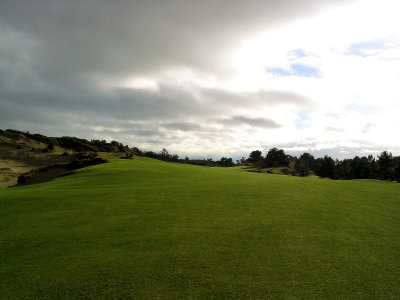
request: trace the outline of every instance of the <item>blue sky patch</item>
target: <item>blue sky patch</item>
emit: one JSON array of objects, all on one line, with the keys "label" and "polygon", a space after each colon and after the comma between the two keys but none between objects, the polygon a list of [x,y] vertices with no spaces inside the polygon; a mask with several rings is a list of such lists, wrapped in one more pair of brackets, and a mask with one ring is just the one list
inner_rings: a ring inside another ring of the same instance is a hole
[{"label": "blue sky patch", "polygon": [[288,51],[287,57],[288,55],[289,60],[295,60],[299,58],[307,57],[308,56],[305,52],[304,50],[300,49],[297,49],[293,50],[289,52]]},{"label": "blue sky patch", "polygon": [[281,68],[268,68],[267,71],[273,74],[281,76],[295,76],[304,77],[317,78],[321,78],[322,76],[322,72],[318,68],[308,65],[299,63],[295,63],[290,65],[290,69],[289,70]]},{"label": "blue sky patch", "polygon": [[311,56],[301,49],[295,49],[287,52],[287,57],[290,63],[289,68],[282,68],[278,67],[272,68],[266,68],[267,72],[280,76],[284,77],[289,76],[308,77],[313,78],[321,78],[322,74],[321,70],[309,64],[301,63],[302,59],[309,56]]},{"label": "blue sky patch", "polygon": [[348,48],[348,49],[344,54],[357,56],[364,57],[372,56],[374,54],[368,54],[363,51],[364,50],[380,50],[393,48],[393,47],[389,42],[388,40],[382,39],[375,39],[373,40],[360,42],[351,44]]},{"label": "blue sky patch", "polygon": [[322,77],[321,71],[318,68],[303,64],[297,63],[296,64],[292,64],[291,67],[293,71],[293,75],[295,76],[308,77]]},{"label": "blue sky patch", "polygon": [[292,75],[291,72],[282,68],[268,68],[267,71],[275,75],[284,76],[290,76]]},{"label": "blue sky patch", "polygon": [[311,126],[305,123],[308,120],[310,120],[309,116],[307,112],[301,111],[303,112],[298,113],[298,115],[300,118],[300,119],[295,121],[296,130],[297,129],[301,129],[308,128]]}]

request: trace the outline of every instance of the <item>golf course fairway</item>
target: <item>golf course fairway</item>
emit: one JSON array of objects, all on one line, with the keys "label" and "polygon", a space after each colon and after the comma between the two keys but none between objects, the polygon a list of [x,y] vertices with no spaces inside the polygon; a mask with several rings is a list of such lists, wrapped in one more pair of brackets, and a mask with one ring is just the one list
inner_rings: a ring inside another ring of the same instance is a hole
[{"label": "golf course fairway", "polygon": [[0,299],[254,299],[400,299],[400,183],[369,180],[338,181],[309,177],[305,178],[246,172],[242,167],[226,168],[212,168],[163,162],[139,157],[132,160],[114,160],[109,163],[81,169],[74,174],[41,184],[10,188],[0,188]]}]

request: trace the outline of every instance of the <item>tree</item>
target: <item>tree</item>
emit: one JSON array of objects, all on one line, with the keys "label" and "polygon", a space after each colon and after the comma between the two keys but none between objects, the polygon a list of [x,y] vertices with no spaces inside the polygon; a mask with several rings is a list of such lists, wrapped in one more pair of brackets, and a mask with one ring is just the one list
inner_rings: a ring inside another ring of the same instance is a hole
[{"label": "tree", "polygon": [[167,149],[166,148],[162,148],[162,150],[159,154],[159,158],[162,160],[167,161],[170,159],[170,155]]},{"label": "tree", "polygon": [[46,149],[50,151],[54,150],[54,144],[52,143],[50,143],[48,144]]},{"label": "tree", "polygon": [[387,151],[383,151],[378,157],[379,174],[382,179],[393,179],[394,177],[394,170],[392,162],[393,162],[393,158],[392,153],[391,153]]},{"label": "tree", "polygon": [[275,148],[270,149],[267,154],[264,160],[264,165],[267,167],[289,166],[289,160],[283,149],[278,149],[274,147]]},{"label": "tree", "polygon": [[399,162],[395,169],[395,179],[398,180],[396,181],[400,183],[400,164]]},{"label": "tree", "polygon": [[329,156],[325,155],[323,159],[318,159],[319,163],[319,165],[316,170],[316,175],[320,176],[321,177],[328,177],[332,179],[336,178],[335,177],[335,161]]},{"label": "tree", "polygon": [[297,160],[295,165],[295,169],[299,176],[308,176],[310,171],[310,169],[306,163],[305,161],[301,160]]},{"label": "tree", "polygon": [[311,154],[307,153],[303,153],[297,160],[295,164],[295,169],[297,173],[301,176],[308,176],[310,171],[313,167],[314,163],[314,158]]},{"label": "tree", "polygon": [[259,150],[254,150],[256,151],[252,151],[249,156],[248,161],[252,163],[256,163],[261,161],[263,159],[262,156],[262,152]]},{"label": "tree", "polygon": [[152,151],[147,151],[143,152],[144,156],[151,158],[159,159],[157,158],[159,158],[157,153],[156,153]]},{"label": "tree", "polygon": [[371,178],[372,174],[372,170],[371,165],[368,158],[364,156],[364,157],[359,158],[357,155],[352,161],[353,162],[352,166],[353,172],[353,177],[351,178],[361,178],[359,179]]},{"label": "tree", "polygon": [[352,160],[350,159],[344,159],[343,161],[339,161],[336,165],[336,174],[337,178],[346,179],[352,179],[352,171],[351,166]]},{"label": "tree", "polygon": [[132,150],[135,155],[139,155],[139,156],[143,154],[141,150],[139,148],[135,147],[133,147],[132,149],[131,147],[131,152]]},{"label": "tree", "polygon": [[222,157],[220,161],[219,160],[220,165],[226,167],[230,167],[234,165],[232,158]]},{"label": "tree", "polygon": [[309,153],[303,153],[299,158],[299,160],[302,160],[306,162],[310,168],[313,168],[313,165],[315,160],[314,156]]}]

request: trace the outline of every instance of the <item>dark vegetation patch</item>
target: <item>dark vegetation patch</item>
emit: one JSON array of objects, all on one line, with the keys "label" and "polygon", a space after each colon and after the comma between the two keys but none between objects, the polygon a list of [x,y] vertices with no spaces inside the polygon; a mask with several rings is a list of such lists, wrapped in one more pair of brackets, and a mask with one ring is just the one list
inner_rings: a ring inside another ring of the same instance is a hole
[{"label": "dark vegetation patch", "polygon": [[41,183],[50,181],[58,177],[67,175],[72,174],[77,170],[82,168],[99,164],[106,163],[106,161],[101,158],[93,158],[95,159],[76,160],[70,163],[64,164],[58,164],[35,170],[22,174],[18,177],[18,181],[16,186],[22,186]]}]

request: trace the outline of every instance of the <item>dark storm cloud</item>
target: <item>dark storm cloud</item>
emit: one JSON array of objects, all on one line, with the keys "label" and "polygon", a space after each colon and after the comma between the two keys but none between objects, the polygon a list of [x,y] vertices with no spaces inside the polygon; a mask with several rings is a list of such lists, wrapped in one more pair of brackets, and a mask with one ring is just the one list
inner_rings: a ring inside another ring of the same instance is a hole
[{"label": "dark storm cloud", "polygon": [[[238,124],[271,128],[276,125],[271,120],[240,117],[242,111],[273,106],[292,105],[310,108],[314,104],[299,94],[281,91],[237,92],[193,86],[188,88],[174,86],[167,82],[158,82],[159,90],[145,90],[110,87],[109,82],[116,82],[136,76],[157,76],[171,69],[184,68],[203,74],[211,74],[216,77],[227,77],[231,71],[227,63],[229,51],[240,41],[261,31],[281,25],[297,18],[305,18],[327,7],[327,2],[316,0],[256,1],[180,1],[176,0],[128,1],[36,1],[2,0],[0,4],[0,127],[34,131],[50,135],[73,135],[90,138],[111,137],[125,142],[136,138],[144,143],[157,140],[165,145],[175,136],[173,132],[200,132],[210,136],[207,122],[211,120],[224,119]],[[330,1],[329,5],[336,4],[344,1]]]},{"label": "dark storm cloud", "polygon": [[[280,104],[291,104],[300,106],[311,105],[305,98],[299,95],[276,91],[271,93],[262,92],[250,93],[235,93],[213,89],[208,89],[195,87],[191,89],[192,93],[175,87],[162,86],[157,91],[132,89],[115,89],[106,94],[95,90],[72,87],[57,87],[41,89],[33,89],[29,91],[16,91],[6,85],[0,84],[0,89],[1,108],[8,113],[2,117],[2,122],[12,122],[19,118],[40,122],[41,118],[46,116],[50,118],[54,113],[75,114],[88,119],[98,117],[129,121],[162,120],[175,120],[180,118],[195,117],[203,119],[203,116],[217,116],[229,114],[237,110],[261,108]],[[255,126],[257,121],[252,120]]]},{"label": "dark storm cloud", "polygon": [[164,132],[163,132],[158,129],[145,129],[141,128],[143,124],[137,124],[133,126],[128,130],[117,131],[107,130],[108,129],[99,131],[100,132],[104,135],[113,136],[117,135],[120,136],[132,136],[137,137],[156,138],[160,138],[158,139],[166,138],[168,135]]},{"label": "dark storm cloud", "polygon": [[[176,1],[36,1],[10,1],[1,1],[0,8],[0,22],[2,34],[16,36],[20,38],[30,40],[29,49],[13,49],[19,52],[28,51],[27,56],[32,58],[32,64],[40,77],[52,81],[59,79],[73,80],[72,75],[80,78],[97,74],[115,78],[158,71],[173,67],[186,66],[206,72],[221,71],[225,69],[226,51],[233,47],[237,40],[269,27],[276,26],[296,18],[303,18],[327,6],[324,1],[312,0],[261,1]],[[335,3],[344,1],[329,1]]]}]

